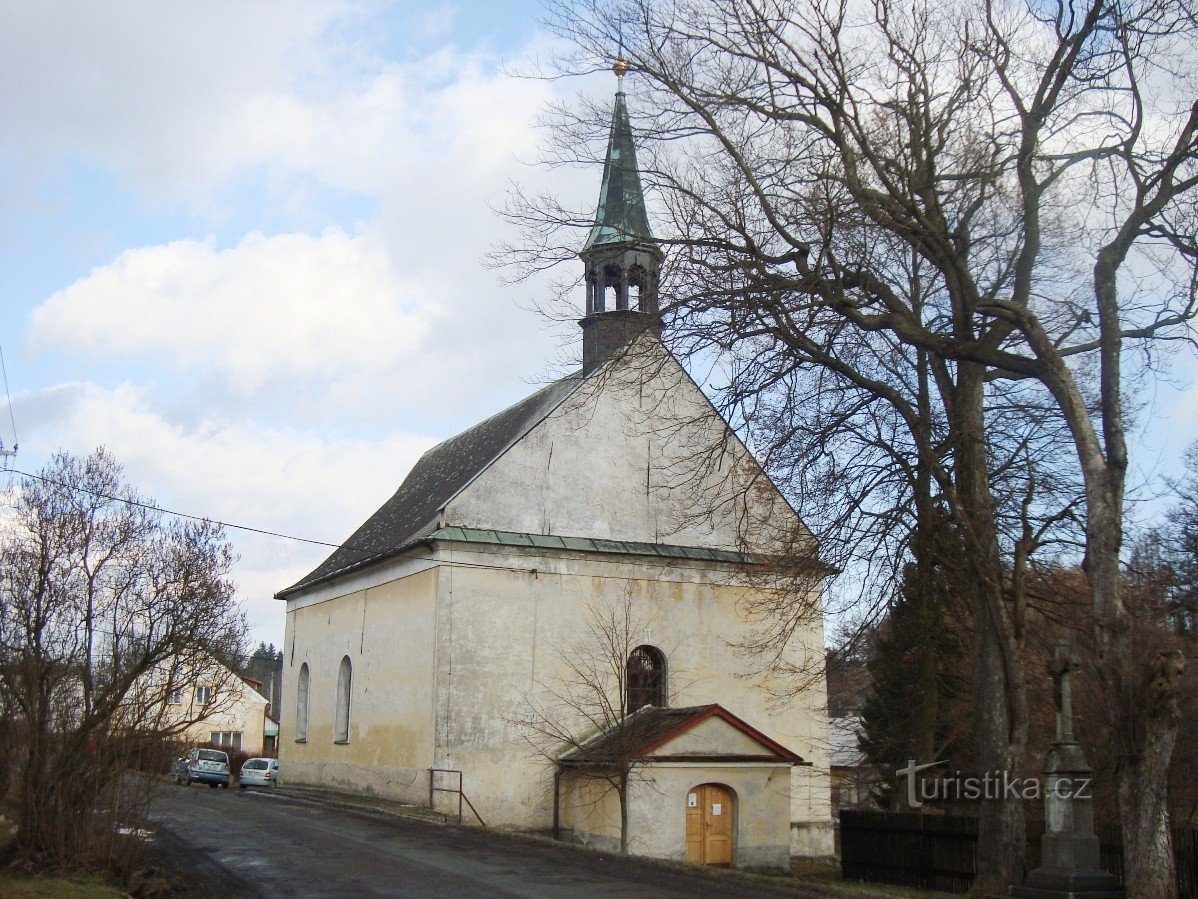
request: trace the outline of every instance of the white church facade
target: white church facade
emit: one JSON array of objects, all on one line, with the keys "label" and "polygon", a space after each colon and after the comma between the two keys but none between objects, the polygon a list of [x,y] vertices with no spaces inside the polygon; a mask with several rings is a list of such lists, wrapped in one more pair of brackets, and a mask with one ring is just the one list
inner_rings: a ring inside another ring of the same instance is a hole
[{"label": "white church facade", "polygon": [[[742,650],[754,631],[745,609],[761,586],[752,569],[780,536],[804,532],[795,513],[657,336],[656,277],[662,253],[650,236],[622,90],[617,96],[598,218],[583,253],[587,285],[583,368],[426,452],[390,499],[315,571],[277,595],[287,603],[284,689],[278,754],[288,782],[456,807],[456,796],[429,790],[457,782],[487,825],[541,831],[612,849],[620,846],[619,802],[602,776],[616,755],[636,768],[627,791],[627,843],[630,853],[748,867],[785,867],[791,855],[832,855],[826,691],[822,677],[812,677],[785,703],[752,672],[761,664]],[[554,709],[580,672],[573,648],[586,638],[588,615],[619,605],[638,628],[627,660],[595,675],[629,725],[616,752],[602,722],[577,707]],[[825,647],[822,623],[817,614],[797,628],[786,652],[796,667],[818,667]],[[559,713],[577,738],[554,749],[535,722]]]}]

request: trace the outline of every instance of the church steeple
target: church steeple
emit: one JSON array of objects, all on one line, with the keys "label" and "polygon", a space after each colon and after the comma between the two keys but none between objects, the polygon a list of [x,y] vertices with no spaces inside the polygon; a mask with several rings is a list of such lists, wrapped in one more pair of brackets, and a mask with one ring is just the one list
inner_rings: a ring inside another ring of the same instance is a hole
[{"label": "church steeple", "polygon": [[629,65],[619,58],[613,67],[618,83],[600,194],[594,223],[579,254],[585,266],[586,316],[581,322],[584,335],[584,373],[591,370],[638,333],[658,323],[657,289],[662,253],[650,230],[622,82]]}]

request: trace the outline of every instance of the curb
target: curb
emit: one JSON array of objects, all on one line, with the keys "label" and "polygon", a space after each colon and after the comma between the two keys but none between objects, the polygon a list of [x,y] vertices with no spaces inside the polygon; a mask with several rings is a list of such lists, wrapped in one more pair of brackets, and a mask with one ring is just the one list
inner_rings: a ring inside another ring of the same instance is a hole
[{"label": "curb", "polygon": [[290,786],[279,784],[274,787],[272,792],[283,797],[317,802],[335,808],[351,811],[379,814],[439,825],[457,825],[455,818],[420,806],[410,806],[399,803],[393,803],[383,800],[381,804],[353,801],[352,795],[329,791]]}]

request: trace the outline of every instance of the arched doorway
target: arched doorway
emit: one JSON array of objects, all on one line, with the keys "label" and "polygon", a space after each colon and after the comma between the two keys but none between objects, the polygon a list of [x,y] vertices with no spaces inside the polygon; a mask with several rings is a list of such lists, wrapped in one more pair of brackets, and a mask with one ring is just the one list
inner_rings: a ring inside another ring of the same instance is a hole
[{"label": "arched doorway", "polygon": [[735,793],[728,787],[722,784],[709,783],[693,787],[688,793],[686,799],[686,857],[688,861],[699,864],[730,867],[732,862],[735,807]]}]

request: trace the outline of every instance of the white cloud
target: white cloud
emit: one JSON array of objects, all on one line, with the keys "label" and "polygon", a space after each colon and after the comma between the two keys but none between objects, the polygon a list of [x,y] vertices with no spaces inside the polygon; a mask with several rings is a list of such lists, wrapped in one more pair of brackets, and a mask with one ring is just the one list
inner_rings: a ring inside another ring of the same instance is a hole
[{"label": "white cloud", "polygon": [[348,14],[354,5],[324,0],[248,0],[241,2],[191,0],[185,3],[149,3],[126,0],[93,3],[12,1],[0,7],[0,102],[0,120],[5,121],[6,139],[34,156],[93,158],[123,171],[148,188],[160,189],[228,171],[209,149],[218,124],[247,96],[291,88],[302,71],[311,71],[328,61],[332,45],[320,39],[334,23]]},{"label": "white cloud", "polygon": [[[385,23],[386,5],[350,0],[251,0],[150,4],[128,0],[89,4],[0,2],[0,120],[5,123],[4,143],[28,160],[75,160],[116,170],[154,199],[186,198],[202,206],[212,202],[211,189],[260,169],[273,189],[294,192],[293,177],[312,177],[327,185],[378,196],[427,185],[430,165],[441,170],[433,183],[454,193],[509,167],[514,154],[534,147],[529,122],[551,89],[547,83],[495,75],[500,60],[489,54],[446,46],[416,58],[384,59],[378,52],[379,26]],[[405,27],[412,36],[451,40],[455,9],[442,6],[413,12]]]},{"label": "white cloud", "polygon": [[217,372],[234,392],[250,397],[269,384],[290,386],[297,379],[337,380],[351,367],[356,375],[371,376],[414,354],[426,339],[435,313],[422,299],[418,283],[399,281],[384,251],[367,238],[331,228],[318,237],[292,233],[271,237],[251,233],[235,247],[218,249],[214,240],[186,240],[124,251],[117,259],[48,298],[31,316],[29,338],[33,347],[69,347],[95,354],[130,353],[150,355],[179,368]]},{"label": "white cloud", "polygon": [[[331,543],[343,540],[395,490],[421,453],[437,440],[420,435],[398,434],[372,441],[343,439],[263,425],[208,421],[188,426],[169,421],[145,391],[127,383],[110,390],[86,382],[59,385],[16,399],[28,446],[61,447],[81,455],[103,445],[124,465],[129,480],[168,509]],[[241,596],[260,639],[281,643],[283,608],[270,597],[317,565],[332,549],[233,530],[228,533],[241,556],[235,573]],[[39,461],[25,456],[23,468]]]},{"label": "white cloud", "polygon": [[[208,172],[266,171],[271,190],[284,206],[302,207],[314,184],[375,197],[379,205],[373,221],[319,233],[250,234],[232,247],[193,238],[131,249],[51,296],[32,314],[29,341],[35,347],[111,361],[122,353],[204,378],[207,408],[243,406],[248,402],[312,423],[324,416],[379,425],[392,413],[420,414],[412,405],[439,393],[441,411],[467,415],[493,412],[497,385],[537,379],[556,342],[532,307],[543,282],[506,289],[480,261],[505,228],[490,209],[512,179],[531,180],[521,160],[533,157],[537,137],[532,122],[550,95],[548,84],[497,74],[495,59],[444,48],[412,63],[377,63],[367,76],[331,79],[322,89],[245,91],[211,127],[206,153],[223,161]],[[594,189],[592,174],[555,173],[563,189]]]},{"label": "white cloud", "polygon": [[[521,166],[537,154],[534,121],[557,86],[503,75],[501,58],[447,46],[418,58],[382,59],[370,23],[377,6],[345,2],[10,4],[0,9],[0,147],[20,159],[25,183],[38,164],[77,160],[87,172],[115,173],[160,208],[182,213],[167,232],[115,220],[113,240],[128,248],[43,300],[29,315],[26,339],[51,387],[19,402],[23,446],[84,452],[102,443],[127,465],[131,479],[172,507],[326,540],[341,540],[393,491],[423,447],[530,391],[552,356],[557,337],[531,308],[544,282],[504,289],[480,258],[506,228],[490,209],[512,179],[589,202],[598,187],[598,172],[541,172]],[[266,597],[320,561],[324,551],[270,538],[234,535],[243,559],[236,572],[262,639],[281,641],[281,609]],[[452,28],[452,16],[440,9],[415,23],[423,41]],[[331,225],[328,210],[347,192],[355,219]],[[234,238],[203,236],[215,228]]]}]

